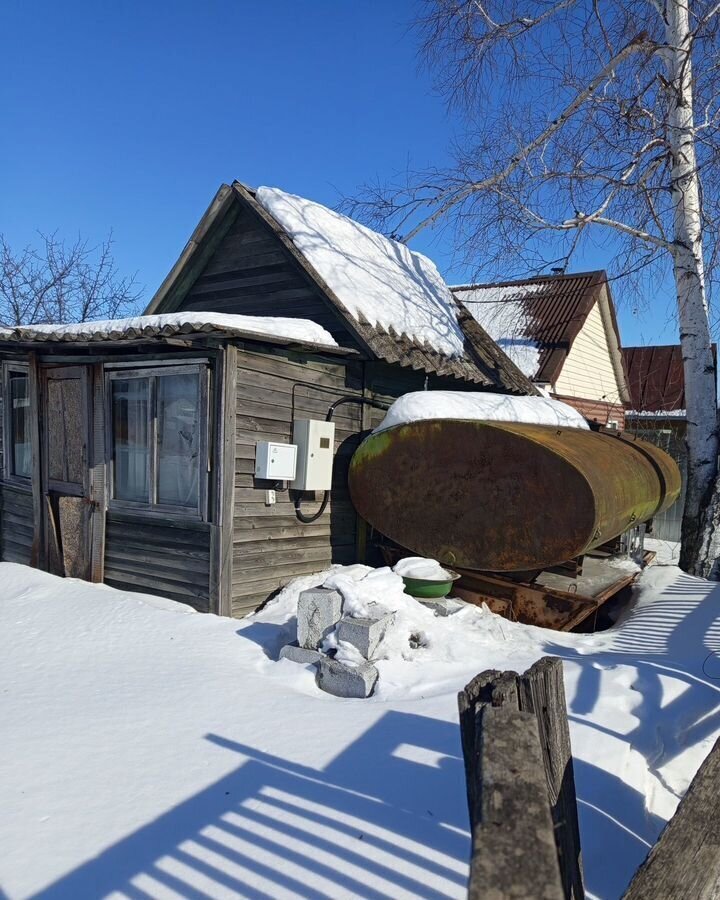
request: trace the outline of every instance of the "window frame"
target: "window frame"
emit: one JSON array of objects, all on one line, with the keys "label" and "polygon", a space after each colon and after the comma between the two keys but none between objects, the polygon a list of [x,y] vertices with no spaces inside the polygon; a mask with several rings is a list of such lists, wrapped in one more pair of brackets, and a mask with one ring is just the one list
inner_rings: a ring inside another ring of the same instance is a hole
[{"label": "window frame", "polygon": [[[2,366],[3,412],[2,420],[3,481],[12,484],[32,490],[33,473],[31,464],[31,472],[27,476],[15,474],[12,470],[13,455],[12,450],[12,437],[13,433],[12,420],[12,409],[10,383],[12,373],[20,373],[28,379],[28,416],[32,413],[33,404],[30,395],[29,363],[17,361],[4,361]],[[31,444],[32,442],[32,421],[31,423]]]},{"label": "window frame", "polygon": [[[172,364],[141,366],[130,368],[115,368],[105,371],[105,431],[108,505],[109,509],[140,512],[147,515],[173,516],[207,521],[209,476],[211,470],[209,401],[211,372],[207,364],[198,363],[194,364]],[[196,374],[198,378],[199,403],[198,409],[199,442],[198,503],[191,507],[157,502],[158,481],[157,477],[158,449],[157,380],[165,376]],[[149,499],[142,501],[115,498],[115,450],[113,436],[112,386],[115,380],[141,379],[149,381],[148,414],[149,457],[147,470],[149,490]]]}]

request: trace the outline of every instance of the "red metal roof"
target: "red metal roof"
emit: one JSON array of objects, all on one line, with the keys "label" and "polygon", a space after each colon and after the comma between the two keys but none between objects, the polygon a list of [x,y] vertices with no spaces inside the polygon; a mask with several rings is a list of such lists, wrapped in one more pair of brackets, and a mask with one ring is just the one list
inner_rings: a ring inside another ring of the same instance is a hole
[{"label": "red metal roof", "polygon": [[[668,412],[685,410],[684,379],[681,345],[666,345],[622,348],[628,375],[628,385],[630,390],[632,410],[642,412]],[[717,362],[717,345],[713,344],[713,355]]]},{"label": "red metal roof", "polygon": [[623,350],[628,376],[628,384],[631,396],[631,406],[633,410],[647,412],[685,410],[683,365],[680,345],[662,346],[628,347]]},{"label": "red metal roof", "polygon": [[[498,288],[510,289],[502,291],[502,299],[508,301],[521,301],[526,314],[522,325],[523,337],[533,342],[540,350],[539,364],[533,380],[554,383],[573,343],[598,297],[602,285],[608,281],[604,270],[585,273],[542,276],[522,280],[453,287],[453,292],[473,311],[474,305],[483,303],[483,295],[486,291],[489,298],[495,295]],[[612,302],[610,307],[619,344],[619,335]]]}]

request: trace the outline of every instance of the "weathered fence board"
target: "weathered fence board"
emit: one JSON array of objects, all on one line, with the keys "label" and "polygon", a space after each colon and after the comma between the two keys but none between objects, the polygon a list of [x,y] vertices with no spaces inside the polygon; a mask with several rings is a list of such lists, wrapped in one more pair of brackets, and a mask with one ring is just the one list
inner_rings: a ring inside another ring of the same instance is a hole
[{"label": "weathered fence board", "polygon": [[624,896],[624,900],[714,900],[720,897],[720,738],[698,771],[673,817],[669,822],[643,864],[637,871]]},{"label": "weathered fence board", "polygon": [[[469,811],[474,835],[478,826],[477,811],[484,808],[482,794],[489,789],[488,773],[483,768],[484,743],[488,739],[482,734],[484,710],[489,707],[504,708],[524,722],[531,713],[535,721],[533,735],[539,755],[539,765],[545,780],[545,803],[551,817],[549,835],[554,841],[555,865],[561,880],[561,897],[583,900],[584,896],[574,778],[562,674],[562,663],[558,658],[544,657],[521,676],[514,672],[485,671],[472,680],[458,696],[461,734],[466,769]],[[522,871],[509,868],[508,859],[503,881],[496,883],[494,895],[486,882],[482,887],[483,893],[471,893],[476,889],[471,879],[470,896],[523,897]],[[526,752],[526,743],[518,743],[516,752],[506,757],[506,765],[519,771],[526,765],[521,754]],[[520,778],[516,783],[521,804],[528,785]],[[511,821],[510,825],[520,829],[523,823]],[[480,862],[481,869],[489,864]],[[532,827],[539,827],[537,819]],[[482,847],[474,842],[479,851]]]},{"label": "weathered fence board", "polygon": [[564,897],[559,870],[536,718],[509,706],[481,706],[479,710],[477,744],[478,763],[482,778],[482,789],[476,793],[473,820],[473,851],[468,900],[511,897],[544,900],[560,900]]}]

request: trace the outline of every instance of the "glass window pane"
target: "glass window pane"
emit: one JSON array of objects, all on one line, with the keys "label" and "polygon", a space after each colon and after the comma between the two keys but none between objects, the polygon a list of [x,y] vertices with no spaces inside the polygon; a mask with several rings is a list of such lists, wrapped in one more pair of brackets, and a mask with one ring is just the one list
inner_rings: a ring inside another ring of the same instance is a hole
[{"label": "glass window pane", "polygon": [[157,378],[157,470],[158,474],[157,503],[196,508],[199,502],[198,492],[200,464],[199,417],[199,378],[197,373],[161,376]]},{"label": "glass window pane", "polygon": [[11,474],[21,477],[31,477],[31,450],[28,377],[25,373],[11,372],[9,376],[11,409],[10,408],[11,441],[10,456]]},{"label": "glass window pane", "polygon": [[112,383],[112,420],[114,477],[113,496],[118,499],[135,501],[150,502],[148,474],[150,453],[148,427],[149,383],[148,379],[114,379]]}]

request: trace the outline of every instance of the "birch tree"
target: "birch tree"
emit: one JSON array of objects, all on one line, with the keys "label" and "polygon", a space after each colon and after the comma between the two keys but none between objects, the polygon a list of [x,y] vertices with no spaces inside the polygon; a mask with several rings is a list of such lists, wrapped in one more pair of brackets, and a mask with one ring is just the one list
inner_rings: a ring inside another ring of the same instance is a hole
[{"label": "birch tree", "polygon": [[690,572],[717,578],[718,545],[714,534],[720,522],[717,419],[708,296],[714,278],[720,220],[720,87],[717,24],[720,3],[701,0],[427,0],[424,17],[418,22],[425,56],[450,104],[462,110],[465,129],[452,146],[452,163],[444,168],[406,172],[392,183],[367,186],[347,207],[400,240],[410,241],[425,228],[450,227],[467,262],[497,274],[569,266],[581,246],[589,241],[603,242],[615,273],[636,275],[673,278],[686,383],[688,475],[681,563]]}]

